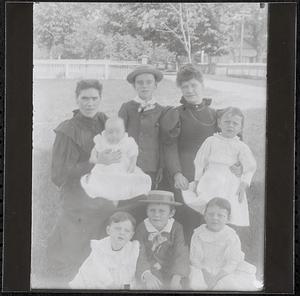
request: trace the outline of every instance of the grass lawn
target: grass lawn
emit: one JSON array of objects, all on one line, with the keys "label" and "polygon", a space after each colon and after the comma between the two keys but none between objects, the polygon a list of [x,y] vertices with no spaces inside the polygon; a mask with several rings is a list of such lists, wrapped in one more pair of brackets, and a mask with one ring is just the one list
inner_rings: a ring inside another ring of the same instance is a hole
[{"label": "grass lawn", "polygon": [[[39,80],[34,82],[33,88],[34,94],[34,130],[33,137],[34,141],[33,164],[33,190],[32,257],[32,281],[37,283],[40,273],[45,272],[45,249],[48,235],[54,226],[59,212],[61,203],[57,190],[50,180],[51,150],[54,139],[53,129],[62,121],[72,116],[72,110],[76,108],[74,96],[76,81],[70,80]],[[258,168],[248,195],[251,219],[251,241],[257,242],[247,249],[247,257],[258,267],[258,273],[262,275],[263,255],[264,192],[265,156],[265,109],[252,107],[244,110],[246,119],[243,133],[245,142],[249,145],[257,160]],[[108,80],[103,82],[104,89],[103,98],[100,109],[109,116],[117,112],[121,104],[135,95],[133,89],[125,80]],[[178,105],[180,94],[173,81],[164,79],[159,85],[156,94],[162,105]],[[214,105],[218,106],[217,100],[222,100],[222,104],[232,105],[232,98],[228,92],[224,95],[212,87],[206,90],[206,95],[215,99]],[[241,90],[241,99],[243,95]]]}]

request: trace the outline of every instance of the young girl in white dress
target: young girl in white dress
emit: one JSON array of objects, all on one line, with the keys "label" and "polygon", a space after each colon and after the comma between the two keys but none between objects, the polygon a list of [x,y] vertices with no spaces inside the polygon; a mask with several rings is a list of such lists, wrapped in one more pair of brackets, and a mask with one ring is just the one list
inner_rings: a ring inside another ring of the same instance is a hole
[{"label": "young girl in white dress", "polygon": [[[95,145],[91,152],[90,162],[95,163],[95,165],[91,172],[81,178],[81,184],[86,193],[93,198],[100,197],[117,202],[120,200],[126,200],[143,194],[147,194],[151,189],[151,178],[143,172],[140,168],[136,166],[136,162],[138,154],[138,147],[134,139],[125,132],[124,122],[121,118],[117,117],[108,119],[105,124],[105,130],[100,134],[96,135],[94,139]],[[98,154],[106,150],[110,150],[121,153],[121,158],[120,162],[107,165],[97,163]]]},{"label": "young girl in white dress", "polygon": [[133,237],[136,221],[128,212],[116,212],[110,217],[107,229],[108,236],[101,240],[92,240],[91,243],[92,252],[82,265],[75,277],[69,284],[70,288],[75,289],[131,289],[136,287],[135,279],[136,265],[139,254],[139,250],[140,246],[138,240],[131,241],[132,235]]},{"label": "young girl in white dress", "polygon": [[[215,196],[222,197],[230,201],[231,207],[231,214],[230,223],[239,226],[249,226],[249,217],[248,204],[246,196],[246,190],[250,185],[253,176],[256,170],[256,161],[249,147],[239,139],[238,134],[242,131],[244,120],[244,116],[240,109],[232,107],[227,107],[218,119],[218,124],[221,131],[206,139],[198,151],[194,161],[195,167],[195,181],[191,182],[188,190],[182,192],[185,203],[190,207],[203,214],[207,202]],[[238,177],[230,171],[230,167],[239,162],[242,166],[242,175]]]},{"label": "young girl in white dress", "polygon": [[190,288],[194,290],[211,290],[234,291],[252,291],[261,288],[255,276],[256,271],[256,267],[244,260],[244,254],[241,249],[241,245],[240,240],[236,232],[230,227],[226,225],[230,216],[231,209],[230,204],[226,199],[216,197],[210,200],[207,205],[204,215],[206,223],[195,229],[191,240],[190,253],[191,270],[190,275]]}]

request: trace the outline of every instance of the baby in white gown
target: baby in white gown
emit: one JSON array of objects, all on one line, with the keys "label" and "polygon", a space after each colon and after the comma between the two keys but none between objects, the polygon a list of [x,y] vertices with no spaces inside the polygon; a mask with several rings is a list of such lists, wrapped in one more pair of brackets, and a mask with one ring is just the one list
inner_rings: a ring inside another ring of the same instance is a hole
[{"label": "baby in white gown", "polygon": [[[249,147],[239,139],[238,135],[242,130],[244,118],[243,113],[237,108],[230,107],[225,109],[222,115],[218,120],[218,124],[221,130],[221,133],[208,137],[201,146],[194,161],[195,167],[195,181],[190,183],[189,190],[182,191],[184,200],[187,205],[203,214],[206,204],[212,197],[221,197],[227,199],[231,204],[231,216],[230,223],[239,226],[249,226],[249,217],[248,204],[246,196],[246,189],[250,186],[252,178],[256,170],[256,161]],[[242,164],[242,175],[239,177],[232,173],[230,167],[239,162]]]},{"label": "baby in white gown", "polygon": [[[139,195],[146,194],[151,190],[151,178],[143,172],[140,168],[136,166],[136,162],[138,154],[138,147],[134,139],[125,132],[124,121],[118,117],[116,118],[111,118],[106,121],[105,130],[100,134],[96,135],[94,139],[95,145],[91,152],[90,161],[91,162],[96,164],[90,173],[85,175],[81,179],[81,184],[86,193],[92,198],[101,197],[117,202],[117,201],[130,199]],[[120,162],[108,165],[97,163],[98,155],[105,150],[120,151],[121,155],[121,159]]]}]

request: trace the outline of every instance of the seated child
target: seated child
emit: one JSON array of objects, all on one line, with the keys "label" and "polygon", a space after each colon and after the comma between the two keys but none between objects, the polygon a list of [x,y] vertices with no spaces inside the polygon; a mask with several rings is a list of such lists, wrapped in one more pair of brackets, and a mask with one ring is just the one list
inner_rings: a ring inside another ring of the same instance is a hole
[{"label": "seated child", "polygon": [[191,268],[190,279],[190,288],[194,290],[218,290],[245,291],[258,290],[257,282],[255,277],[256,267],[244,261],[244,254],[241,249],[241,245],[239,237],[233,229],[226,225],[230,216],[231,210],[230,203],[225,199],[216,197],[210,200],[207,204],[204,216],[206,223],[195,229],[191,240],[190,253]]},{"label": "seated child", "polygon": [[147,217],[137,228],[135,238],[140,242],[142,247],[137,266],[137,280],[142,283],[143,288],[150,289],[183,289],[184,279],[188,279],[189,270],[188,249],[185,243],[182,225],[175,221],[173,217],[175,213],[175,207],[182,204],[178,202],[175,202],[173,192],[154,190],[149,193],[146,200],[139,200],[147,204]]},{"label": "seated child", "polygon": [[[222,111],[218,119],[218,123],[221,133],[208,137],[201,146],[194,161],[195,167],[195,181],[191,183],[189,190],[182,192],[185,203],[190,207],[202,214],[205,208],[206,203],[212,198],[216,196],[227,199],[231,205],[232,214],[229,222],[237,226],[249,226],[249,217],[248,204],[246,196],[246,190],[250,185],[253,176],[256,170],[256,162],[250,149],[246,144],[239,139],[238,135],[242,130],[244,120],[244,116],[240,109],[229,107]],[[242,174],[239,178],[231,171],[231,167],[236,163],[240,163],[243,169]]]},{"label": "seated child", "polygon": [[[146,194],[151,190],[151,178],[143,172],[140,168],[136,166],[136,162],[138,154],[138,146],[132,137],[128,137],[128,135],[125,131],[124,123],[122,119],[117,117],[108,119],[105,124],[105,129],[102,134],[96,135],[94,139],[95,145],[91,152],[90,162],[95,163],[94,167],[90,173],[85,175],[81,178],[81,185],[88,195],[93,198],[98,197],[102,197],[114,201],[130,199],[139,195]],[[120,162],[107,165],[98,163],[98,153],[108,149],[121,152],[121,160]]]},{"label": "seated child", "polygon": [[140,245],[138,241],[130,241],[134,233],[135,224],[135,220],[128,212],[116,212],[110,217],[107,229],[108,236],[100,240],[92,240],[91,243],[92,252],[82,265],[74,279],[69,284],[70,287],[74,289],[114,289],[133,288],[135,284],[135,279],[136,265],[139,254]]}]

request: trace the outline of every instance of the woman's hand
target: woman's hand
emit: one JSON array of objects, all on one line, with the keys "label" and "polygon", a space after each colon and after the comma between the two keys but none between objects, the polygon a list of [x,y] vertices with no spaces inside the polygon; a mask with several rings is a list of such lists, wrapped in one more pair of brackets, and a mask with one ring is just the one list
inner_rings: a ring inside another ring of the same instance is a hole
[{"label": "woman's hand", "polygon": [[189,186],[189,183],[186,177],[184,177],[182,173],[179,172],[174,175],[174,184],[175,188],[183,190],[188,190]]},{"label": "woman's hand", "polygon": [[120,150],[114,151],[111,150],[113,149],[107,149],[99,153],[98,154],[97,159],[97,163],[103,164],[105,165],[109,165],[115,163],[119,163],[121,160],[121,152]]},{"label": "woman's hand", "polygon": [[161,288],[162,284],[160,280],[155,276],[150,272],[152,271],[149,271],[145,272],[143,277],[144,277],[145,284],[147,289],[152,290],[156,290]]},{"label": "woman's hand", "polygon": [[241,163],[239,162],[236,163],[230,167],[231,172],[237,177],[239,178],[239,176],[240,178],[243,172],[243,167]]},{"label": "woman's hand", "polygon": [[158,186],[162,180],[163,176],[163,168],[159,168],[156,174],[155,181],[155,186],[158,187]]}]

